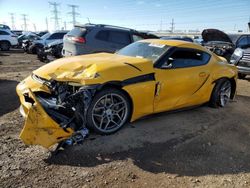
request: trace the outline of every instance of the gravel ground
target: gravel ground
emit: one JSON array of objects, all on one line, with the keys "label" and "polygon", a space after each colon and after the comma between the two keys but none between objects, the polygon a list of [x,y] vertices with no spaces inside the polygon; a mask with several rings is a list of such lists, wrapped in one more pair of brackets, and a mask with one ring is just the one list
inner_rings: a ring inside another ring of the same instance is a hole
[{"label": "gravel ground", "polygon": [[203,106],[188,110],[176,112],[168,112],[150,116],[127,125],[117,133],[109,136],[94,136],[82,145],[75,146],[61,152],[57,155],[51,155],[50,151],[44,149],[38,146],[25,146],[21,141],[18,136],[23,124],[23,120],[18,111],[19,102],[15,92],[15,88],[18,82],[30,74],[33,70],[44,64],[39,62],[34,55],[25,54],[18,50],[13,50],[9,53],[0,53],[0,175],[0,187],[131,187],[232,187],[250,187],[250,79],[239,80],[238,94],[234,101],[230,102],[225,108],[215,109]]}]

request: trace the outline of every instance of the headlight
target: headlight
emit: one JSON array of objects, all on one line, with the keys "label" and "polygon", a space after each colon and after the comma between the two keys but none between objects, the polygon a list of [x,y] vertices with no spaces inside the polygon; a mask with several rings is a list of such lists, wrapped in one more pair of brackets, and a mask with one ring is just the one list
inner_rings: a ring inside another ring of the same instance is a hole
[{"label": "headlight", "polygon": [[234,51],[233,55],[240,57],[244,56],[243,55],[243,50],[239,48],[238,48]]},{"label": "headlight", "polygon": [[235,50],[231,57],[230,62],[232,64],[237,64],[240,59],[242,58],[243,54],[244,53],[242,49],[238,48],[236,49]]}]

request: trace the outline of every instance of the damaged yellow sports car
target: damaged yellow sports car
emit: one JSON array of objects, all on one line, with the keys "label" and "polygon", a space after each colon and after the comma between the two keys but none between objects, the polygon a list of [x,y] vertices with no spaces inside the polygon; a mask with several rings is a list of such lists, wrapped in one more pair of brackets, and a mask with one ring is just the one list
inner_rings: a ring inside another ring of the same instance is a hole
[{"label": "damaged yellow sports car", "polygon": [[139,41],[129,45],[114,54],[102,53],[63,58],[43,66],[35,71],[17,86],[17,90],[21,103],[20,111],[25,118],[25,124],[21,132],[20,136],[24,143],[29,145],[34,144],[41,145],[47,148],[59,142],[72,140],[77,142],[85,137],[90,129],[101,134],[108,134],[113,133],[119,129],[128,121],[133,121],[145,115],[207,103],[214,107],[224,107],[228,101],[234,97],[236,89],[237,68],[227,63],[225,59],[214,54],[208,50],[197,44],[181,41],[152,39]]}]

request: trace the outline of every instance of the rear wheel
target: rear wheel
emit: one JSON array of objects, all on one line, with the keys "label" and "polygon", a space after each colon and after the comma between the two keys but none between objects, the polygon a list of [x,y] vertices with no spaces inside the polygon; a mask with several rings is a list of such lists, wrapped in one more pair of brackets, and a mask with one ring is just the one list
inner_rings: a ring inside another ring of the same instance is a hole
[{"label": "rear wheel", "polygon": [[96,94],[96,95],[90,105],[87,114],[87,123],[88,127],[94,129],[97,133],[104,134],[110,134],[115,132],[121,128],[127,121],[130,116],[131,110],[131,106],[128,97],[123,92],[119,90],[114,88],[109,88],[111,89],[105,89]]},{"label": "rear wheel", "polygon": [[246,75],[241,73],[238,73],[238,78],[241,79],[245,79]]},{"label": "rear wheel", "polygon": [[2,51],[8,51],[9,50],[11,46],[10,42],[6,41],[1,41],[0,43],[0,47]]},{"label": "rear wheel", "polygon": [[230,99],[232,91],[232,85],[230,81],[231,80],[225,79],[221,79],[219,80],[218,80],[213,90],[212,95],[210,101],[210,106],[213,107],[223,107],[227,104]]}]

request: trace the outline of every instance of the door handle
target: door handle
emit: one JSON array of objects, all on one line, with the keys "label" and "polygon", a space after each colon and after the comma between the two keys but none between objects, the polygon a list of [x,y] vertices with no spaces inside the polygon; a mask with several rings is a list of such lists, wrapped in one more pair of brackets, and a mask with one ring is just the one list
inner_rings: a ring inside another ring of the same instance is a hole
[{"label": "door handle", "polygon": [[199,77],[204,77],[208,74],[205,72],[200,72],[199,75]]}]

